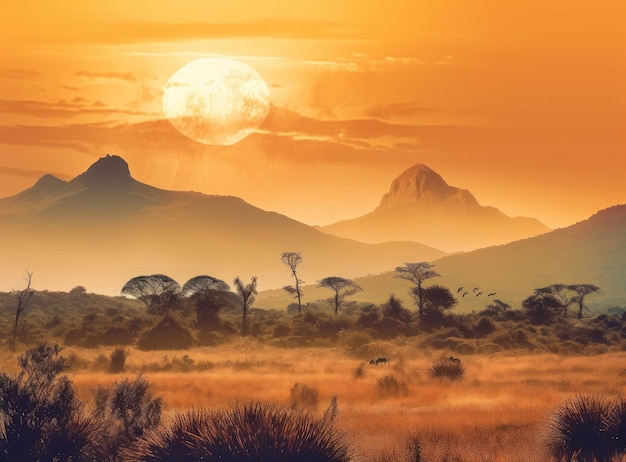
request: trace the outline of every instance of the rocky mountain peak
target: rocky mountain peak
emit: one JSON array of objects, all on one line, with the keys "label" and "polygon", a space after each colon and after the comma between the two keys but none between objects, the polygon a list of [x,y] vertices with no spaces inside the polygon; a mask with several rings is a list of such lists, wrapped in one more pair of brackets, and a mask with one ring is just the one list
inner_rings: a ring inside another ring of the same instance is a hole
[{"label": "rocky mountain peak", "polygon": [[74,179],[89,185],[98,186],[102,186],[110,184],[118,185],[122,183],[129,183],[132,179],[127,162],[119,156],[107,154],[106,156],[101,158],[89,167],[87,171],[80,175]]},{"label": "rocky mountain peak", "polygon": [[452,202],[462,202],[466,205],[479,205],[469,191],[449,186],[441,176],[424,164],[415,164],[393,180],[389,192],[384,195],[378,208],[382,209],[400,206],[415,205],[419,206],[440,205]]}]

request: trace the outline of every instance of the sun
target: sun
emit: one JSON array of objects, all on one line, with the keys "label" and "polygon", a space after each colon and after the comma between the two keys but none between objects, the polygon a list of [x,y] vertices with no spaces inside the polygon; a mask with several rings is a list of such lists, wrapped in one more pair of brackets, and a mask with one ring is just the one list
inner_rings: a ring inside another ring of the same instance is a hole
[{"label": "sun", "polygon": [[255,69],[239,61],[221,58],[205,58],[192,61],[182,67],[171,76],[164,87],[162,105],[164,113],[172,125],[182,134],[201,143],[215,145],[231,145],[237,143],[258,128],[268,115],[270,107],[270,92],[265,80]]}]

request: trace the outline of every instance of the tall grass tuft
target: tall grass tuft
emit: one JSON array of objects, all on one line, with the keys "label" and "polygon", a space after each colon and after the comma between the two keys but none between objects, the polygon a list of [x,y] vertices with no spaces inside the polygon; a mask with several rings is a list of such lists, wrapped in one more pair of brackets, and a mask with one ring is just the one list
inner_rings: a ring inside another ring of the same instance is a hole
[{"label": "tall grass tuft", "polygon": [[606,400],[592,396],[580,395],[566,402],[556,410],[550,425],[550,433],[548,439],[548,447],[555,458],[560,461],[609,461],[613,452],[611,440],[607,426],[607,418],[611,409],[610,403]]},{"label": "tall grass tuft", "polygon": [[291,405],[292,409],[316,410],[319,402],[319,393],[317,389],[305,383],[301,384],[296,382],[291,389],[290,393]]},{"label": "tall grass tuft", "polygon": [[288,461],[312,462],[317,461],[341,462],[350,460],[347,446],[336,432],[331,422],[325,419],[317,420],[309,414],[276,407],[269,403],[252,402],[215,411],[192,409],[176,414],[168,427],[159,428],[138,439],[131,447],[123,452],[123,460],[130,462],[144,462],[216,460],[227,462],[237,462],[266,460],[275,462]]},{"label": "tall grass tuft", "polygon": [[113,350],[110,356],[110,372],[114,373],[118,373],[123,371],[125,367],[125,362],[128,356],[127,351],[122,347],[118,347]]},{"label": "tall grass tuft", "polygon": [[431,376],[438,378],[446,378],[452,380],[461,380],[465,374],[466,368],[459,359],[452,357],[443,357],[436,360],[431,366],[429,370]]}]

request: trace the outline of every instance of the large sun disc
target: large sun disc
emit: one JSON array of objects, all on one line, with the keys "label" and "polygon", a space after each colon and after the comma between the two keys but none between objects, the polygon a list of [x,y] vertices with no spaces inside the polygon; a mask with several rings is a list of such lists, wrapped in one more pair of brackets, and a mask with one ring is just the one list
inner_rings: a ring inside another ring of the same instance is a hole
[{"label": "large sun disc", "polygon": [[164,87],[162,104],[164,113],[172,125],[185,136],[202,143],[216,145],[232,145],[249,135],[265,120],[270,108],[270,95],[268,87],[261,75],[248,65],[235,60],[219,58],[203,58],[188,63],[171,76]]}]

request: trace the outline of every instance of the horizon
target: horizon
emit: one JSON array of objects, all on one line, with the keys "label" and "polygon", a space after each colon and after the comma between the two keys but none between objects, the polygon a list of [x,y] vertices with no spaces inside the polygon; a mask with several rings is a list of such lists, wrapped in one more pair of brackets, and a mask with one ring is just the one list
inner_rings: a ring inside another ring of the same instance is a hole
[{"label": "horizon", "polygon": [[[372,212],[395,177],[417,162],[427,165],[455,187],[469,190],[483,206],[494,206],[510,217],[533,217],[552,229],[569,226],[613,205],[626,202],[621,175],[626,165],[626,91],[621,82],[626,60],[626,51],[618,45],[625,6],[606,1],[587,4],[529,2],[502,5],[486,0],[467,8],[437,1],[408,6],[401,2],[344,4],[321,2],[304,7],[271,2],[261,7],[242,1],[210,10],[200,1],[169,8],[154,8],[146,2],[94,5],[75,2],[31,8],[27,3],[9,5],[2,32],[0,118],[0,197],[10,197],[28,188],[46,173],[68,181],[108,152],[125,158],[135,179],[162,189],[239,197],[261,209],[274,211],[309,225],[326,225]],[[224,58],[246,64],[260,75],[269,90],[268,116],[250,135],[231,145],[216,146],[195,142],[171,124],[160,103],[173,73],[197,58]]]}]

